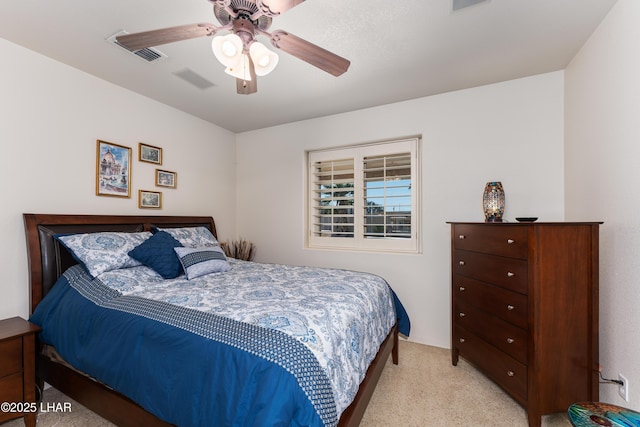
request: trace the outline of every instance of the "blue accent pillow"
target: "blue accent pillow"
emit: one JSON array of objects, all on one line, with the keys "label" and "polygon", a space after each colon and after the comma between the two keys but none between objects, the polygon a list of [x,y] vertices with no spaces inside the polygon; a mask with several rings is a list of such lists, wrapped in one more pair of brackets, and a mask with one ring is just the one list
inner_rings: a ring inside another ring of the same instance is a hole
[{"label": "blue accent pillow", "polygon": [[231,269],[229,264],[223,251],[218,245],[214,247],[188,248],[184,247],[178,247],[174,249],[186,274],[188,280],[208,274],[227,271]]},{"label": "blue accent pillow", "polygon": [[151,268],[166,279],[171,279],[179,276],[183,271],[182,266],[174,250],[177,247],[182,247],[182,244],[169,234],[163,231],[159,231],[141,244],[128,252],[129,256],[143,264]]},{"label": "blue accent pillow", "polygon": [[129,256],[128,252],[152,236],[151,232],[97,232],[95,233],[60,235],[55,235],[54,238],[61,242],[72,254],[75,259],[85,267],[91,276],[96,277],[104,272],[122,268],[132,267],[141,265],[142,264]]}]

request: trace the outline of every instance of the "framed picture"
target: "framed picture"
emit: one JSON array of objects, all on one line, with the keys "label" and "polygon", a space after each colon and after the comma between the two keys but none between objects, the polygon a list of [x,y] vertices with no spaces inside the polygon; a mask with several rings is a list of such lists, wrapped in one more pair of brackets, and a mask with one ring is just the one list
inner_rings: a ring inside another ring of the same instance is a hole
[{"label": "framed picture", "polygon": [[174,188],[176,188],[177,182],[177,174],[178,173],[164,170],[156,169],[156,186]]},{"label": "framed picture", "polygon": [[157,164],[160,165],[162,164],[162,148],[149,145],[141,143],[139,143],[139,161]]},{"label": "framed picture", "polygon": [[151,191],[143,190],[139,190],[139,208],[143,208],[160,209],[162,206],[162,193],[160,192]]},{"label": "framed picture", "polygon": [[131,148],[111,143],[105,141],[97,140],[96,183],[96,195],[101,196],[127,197],[131,197]]}]

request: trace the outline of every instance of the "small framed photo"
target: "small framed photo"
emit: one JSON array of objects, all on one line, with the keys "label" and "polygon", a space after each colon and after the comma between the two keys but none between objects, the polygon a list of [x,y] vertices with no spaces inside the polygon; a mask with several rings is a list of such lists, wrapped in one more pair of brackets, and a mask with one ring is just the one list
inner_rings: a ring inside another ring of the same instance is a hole
[{"label": "small framed photo", "polygon": [[177,173],[175,172],[157,169],[156,170],[156,186],[174,188],[176,188],[177,182]]},{"label": "small framed photo", "polygon": [[143,190],[139,190],[139,208],[161,209],[162,205],[162,193],[153,191]]},{"label": "small framed photo", "polygon": [[162,164],[162,148],[149,145],[143,143],[139,143],[139,161],[157,164],[160,165]]},{"label": "small framed photo", "polygon": [[131,197],[131,148],[104,141],[97,140],[96,181],[96,195],[100,196]]}]

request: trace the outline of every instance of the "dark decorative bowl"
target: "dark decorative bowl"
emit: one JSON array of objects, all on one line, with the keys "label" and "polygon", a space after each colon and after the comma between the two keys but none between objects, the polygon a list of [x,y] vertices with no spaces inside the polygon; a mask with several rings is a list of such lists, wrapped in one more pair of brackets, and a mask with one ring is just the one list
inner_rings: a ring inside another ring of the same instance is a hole
[{"label": "dark decorative bowl", "polygon": [[537,217],[516,217],[515,219],[519,222],[534,222],[539,218]]}]

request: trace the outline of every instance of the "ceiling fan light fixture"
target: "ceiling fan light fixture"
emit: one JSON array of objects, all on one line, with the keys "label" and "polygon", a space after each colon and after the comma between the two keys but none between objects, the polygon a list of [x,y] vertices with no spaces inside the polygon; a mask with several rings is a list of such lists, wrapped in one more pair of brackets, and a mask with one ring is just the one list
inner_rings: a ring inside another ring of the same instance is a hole
[{"label": "ceiling fan light fixture", "polygon": [[[209,0],[214,6],[214,14],[221,26],[205,22],[176,26],[131,34],[120,35],[116,37],[117,41],[131,51],[136,51],[160,45],[207,36],[212,36],[212,50],[216,58],[226,69],[226,73],[236,77],[236,89],[239,94],[251,94],[257,91],[257,76],[264,76],[272,72],[279,62],[279,56],[254,39],[257,35],[268,37],[274,47],[335,76],[339,76],[348,70],[350,61],[292,34],[282,30],[267,32],[271,24],[272,18],[304,2],[306,0]],[[214,37],[223,31],[228,31],[227,35]],[[491,1],[489,0],[455,0],[459,1]]]},{"label": "ceiling fan light fixture", "polygon": [[274,52],[269,50],[261,42],[254,42],[250,45],[249,52],[254,65],[255,73],[258,76],[264,76],[270,73],[277,65],[280,57]]},{"label": "ceiling fan light fixture", "polygon": [[227,74],[245,81],[252,81],[249,62],[249,58],[246,54],[242,54],[234,63],[228,66],[225,70]]},{"label": "ceiling fan light fixture", "polygon": [[227,35],[214,37],[212,41],[212,49],[215,56],[219,62],[228,67],[230,67],[236,63],[242,55],[243,49],[243,43],[241,38],[235,34],[229,34]]}]

